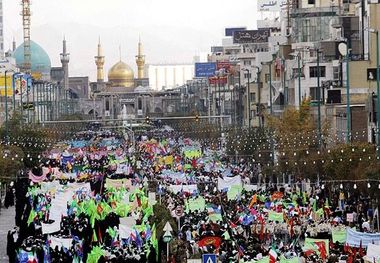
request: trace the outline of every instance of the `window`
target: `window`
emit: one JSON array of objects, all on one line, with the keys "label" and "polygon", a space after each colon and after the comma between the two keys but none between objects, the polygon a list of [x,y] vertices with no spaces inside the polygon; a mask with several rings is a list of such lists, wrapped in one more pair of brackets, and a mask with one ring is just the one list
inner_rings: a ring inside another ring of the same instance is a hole
[{"label": "window", "polygon": [[248,79],[249,77],[251,80],[251,73],[244,73],[244,78]]},{"label": "window", "polygon": [[340,78],[340,68],[339,66],[335,66],[334,68],[333,66],[333,79],[335,80],[339,80]]},{"label": "window", "polygon": [[[316,87],[310,87],[310,91],[309,89],[310,93],[309,92],[310,96],[310,97],[312,101],[317,101],[318,93],[317,95],[318,88]],[[320,95],[320,101],[322,101],[322,91],[320,87],[320,92],[319,97]]]},{"label": "window", "polygon": [[250,101],[251,103],[255,103],[256,101],[256,93],[250,93]]},{"label": "window", "polygon": [[302,36],[301,42],[308,42],[310,38],[310,20],[306,19],[302,21],[302,34],[301,38]]},{"label": "window", "polygon": [[110,107],[109,101],[107,99],[106,101],[106,111],[109,111]]},{"label": "window", "polygon": [[[309,68],[309,76],[310,78],[314,78],[318,77],[318,68],[317,66],[313,66]],[[325,66],[321,66],[319,67],[320,73],[320,77],[326,77],[326,70]]]},{"label": "window", "polygon": [[315,4],[315,0],[308,0],[308,4],[310,5],[314,5]]},{"label": "window", "polygon": [[244,60],[244,65],[251,65],[251,60]]},{"label": "window", "polygon": [[270,80],[270,74],[265,74],[265,83],[268,83]]},{"label": "window", "polygon": [[138,98],[138,110],[142,110],[142,99],[140,98]]}]

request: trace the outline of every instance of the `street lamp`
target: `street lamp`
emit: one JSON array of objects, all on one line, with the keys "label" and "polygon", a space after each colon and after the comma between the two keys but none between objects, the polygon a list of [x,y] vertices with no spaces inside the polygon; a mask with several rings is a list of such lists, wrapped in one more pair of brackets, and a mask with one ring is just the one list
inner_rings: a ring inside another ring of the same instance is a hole
[{"label": "street lamp", "polygon": [[298,97],[299,109],[301,106],[302,101],[301,96],[301,55],[299,51],[297,54],[289,54],[295,58],[297,58],[297,63],[298,85]]},{"label": "street lamp", "polygon": [[378,158],[380,158],[380,55],[379,36],[379,31],[376,29],[369,28],[368,30],[371,34],[372,33],[376,34],[376,57],[377,55],[376,65],[377,71],[376,69],[377,94],[377,110],[376,114],[377,124],[376,129],[377,127],[377,145],[376,149]]},{"label": "street lamp", "polygon": [[349,143],[351,139],[351,119],[350,100],[350,88],[349,69],[349,56],[350,50],[348,47],[348,39],[346,44],[343,42],[338,45],[338,49],[341,55],[345,56],[346,64],[346,102],[347,100],[346,107],[347,129],[346,140],[347,143]]},{"label": "street lamp", "polygon": [[246,72],[247,72],[247,112],[248,124],[248,128],[252,127],[251,126],[251,116],[250,111],[251,113],[250,106],[250,71],[247,69],[241,69]]}]

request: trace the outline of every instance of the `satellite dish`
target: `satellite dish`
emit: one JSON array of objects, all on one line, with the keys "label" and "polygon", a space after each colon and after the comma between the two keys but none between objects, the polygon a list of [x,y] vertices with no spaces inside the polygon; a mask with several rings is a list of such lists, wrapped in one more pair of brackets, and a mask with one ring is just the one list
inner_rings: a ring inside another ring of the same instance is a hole
[{"label": "satellite dish", "polygon": [[347,44],[343,42],[341,43],[339,43],[338,48],[339,52],[342,56],[346,56],[347,54]]}]

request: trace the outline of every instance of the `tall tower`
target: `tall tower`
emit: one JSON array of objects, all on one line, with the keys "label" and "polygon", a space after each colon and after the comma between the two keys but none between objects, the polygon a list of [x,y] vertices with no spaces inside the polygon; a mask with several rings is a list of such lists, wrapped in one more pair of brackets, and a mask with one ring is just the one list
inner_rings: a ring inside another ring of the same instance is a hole
[{"label": "tall tower", "polygon": [[140,79],[144,78],[144,74],[145,60],[145,56],[143,55],[142,46],[141,40],[139,38],[138,49],[138,55],[136,57],[136,62],[138,69],[138,79]]},{"label": "tall tower", "polygon": [[31,18],[30,5],[30,0],[22,0],[22,11],[21,16],[22,14],[23,27],[24,47],[24,61],[23,70],[27,73],[31,73],[31,56],[30,35]]},{"label": "tall tower", "polygon": [[[0,57],[3,58],[4,56],[4,44],[3,27],[3,19],[0,22]],[[3,0],[0,0],[0,16],[3,18]]]},{"label": "tall tower", "polygon": [[64,86],[64,90],[68,90],[69,88],[69,71],[68,66],[70,57],[68,52],[67,54],[66,41],[64,36],[63,43],[63,50],[61,54],[60,53],[60,58],[64,74]]},{"label": "tall tower", "polygon": [[95,56],[95,63],[97,67],[97,82],[104,82],[104,68],[105,58],[103,55],[102,49],[100,41],[100,37],[99,40],[98,47],[97,56]]}]

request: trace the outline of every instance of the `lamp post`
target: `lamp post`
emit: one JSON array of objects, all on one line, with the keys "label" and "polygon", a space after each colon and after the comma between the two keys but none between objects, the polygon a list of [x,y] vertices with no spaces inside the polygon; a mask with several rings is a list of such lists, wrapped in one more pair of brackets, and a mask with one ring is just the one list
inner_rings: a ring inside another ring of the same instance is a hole
[{"label": "lamp post", "polygon": [[[347,46],[346,57],[346,90],[347,102],[346,109],[347,125],[347,129],[346,140],[348,144],[351,140],[351,119],[350,100],[350,88],[349,69],[349,49]],[[378,115],[376,116],[379,116],[379,113],[377,113]]]},{"label": "lamp post", "polygon": [[7,73],[10,72],[15,72],[12,70],[5,70],[5,134],[6,138],[5,139],[7,143],[8,139],[8,100],[7,79]]},{"label": "lamp post", "polygon": [[320,51],[321,50],[317,49],[317,97],[318,115],[317,125],[318,133],[318,145],[320,148],[321,144],[321,116],[320,95]]},{"label": "lamp post", "polygon": [[247,69],[243,69],[247,74],[247,112],[248,124],[248,128],[252,127],[251,126],[251,117],[250,115],[251,111],[250,102],[250,71]]},{"label": "lamp post", "polygon": [[302,101],[301,96],[301,67],[300,63],[301,59],[300,56],[300,52],[298,52],[297,57],[298,74],[298,95],[299,109],[301,106]]},{"label": "lamp post", "polygon": [[270,113],[272,116],[273,111],[272,102],[272,60],[269,65],[269,89],[270,105]]},{"label": "lamp post", "polygon": [[377,157],[380,158],[380,50],[379,35],[379,31],[376,29],[369,28],[368,31],[375,34],[376,36],[376,57],[377,55],[376,64],[376,76],[377,90],[376,117],[377,122],[376,125],[376,131],[377,135],[376,146]]}]

